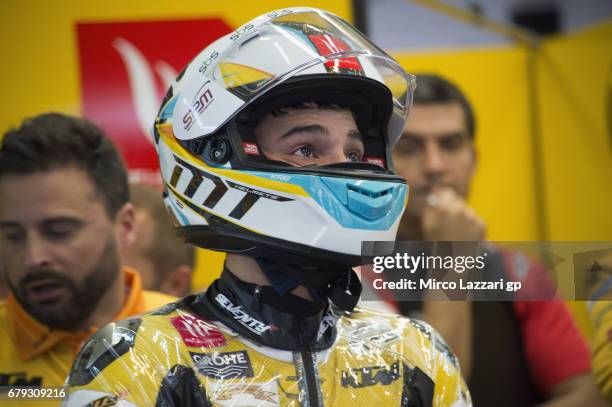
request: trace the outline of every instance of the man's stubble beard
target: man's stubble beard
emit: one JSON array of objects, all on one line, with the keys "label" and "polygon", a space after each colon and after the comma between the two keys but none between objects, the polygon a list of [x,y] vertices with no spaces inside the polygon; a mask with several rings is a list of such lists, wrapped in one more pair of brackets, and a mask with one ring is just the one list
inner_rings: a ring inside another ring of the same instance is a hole
[{"label": "man's stubble beard", "polygon": [[[50,328],[76,332],[92,314],[103,297],[111,287],[120,270],[116,241],[112,235],[107,241],[106,245],[96,264],[81,282],[77,282],[63,274],[47,269],[30,273],[19,282],[16,287],[7,279],[10,290],[21,305],[32,317]],[[52,278],[63,285],[69,292],[68,298],[61,300],[61,305],[44,306],[31,304],[27,299],[25,285],[28,281],[39,277]]]}]

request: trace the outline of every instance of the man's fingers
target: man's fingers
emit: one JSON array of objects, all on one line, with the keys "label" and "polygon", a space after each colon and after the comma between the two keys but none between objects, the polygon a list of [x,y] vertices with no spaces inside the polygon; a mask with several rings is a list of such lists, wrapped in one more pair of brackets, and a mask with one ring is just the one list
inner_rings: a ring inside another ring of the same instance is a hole
[{"label": "man's fingers", "polygon": [[430,193],[426,198],[426,202],[429,207],[434,207],[438,204],[439,200],[439,197],[434,193]]},{"label": "man's fingers", "polygon": [[429,240],[483,240],[486,229],[486,225],[483,219],[479,217],[475,210],[468,206],[466,202],[460,197],[450,188],[437,188],[425,198],[427,203],[422,215],[422,227],[425,237]]},{"label": "man's fingers", "polygon": [[436,213],[440,216],[455,213],[460,210],[463,205],[463,201],[458,197],[452,189],[446,188],[442,189],[439,189],[429,194],[426,198],[427,205],[424,211]]}]

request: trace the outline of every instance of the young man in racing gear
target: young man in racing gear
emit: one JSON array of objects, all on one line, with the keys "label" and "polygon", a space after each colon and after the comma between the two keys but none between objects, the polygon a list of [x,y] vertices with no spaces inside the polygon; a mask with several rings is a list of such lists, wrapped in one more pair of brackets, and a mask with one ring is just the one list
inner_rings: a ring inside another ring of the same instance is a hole
[{"label": "young man in racing gear", "polygon": [[109,325],[84,345],[68,380],[70,393],[66,406],[111,403],[119,405],[222,405],[295,406],[344,405],[359,400],[373,405],[408,406],[471,406],[470,397],[459,372],[457,359],[431,327],[418,321],[355,308],[362,287],[351,268],[359,264],[362,240],[393,240],[407,197],[406,181],[394,175],[390,150],[400,136],[409,110],[414,83],[411,76],[346,22],[320,9],[296,8],[273,12],[258,18],[210,45],[185,68],[168,92],[156,120],[154,134],[165,186],[165,203],[180,235],[195,245],[228,252],[224,273],[205,292],[187,297],[150,314]]}]

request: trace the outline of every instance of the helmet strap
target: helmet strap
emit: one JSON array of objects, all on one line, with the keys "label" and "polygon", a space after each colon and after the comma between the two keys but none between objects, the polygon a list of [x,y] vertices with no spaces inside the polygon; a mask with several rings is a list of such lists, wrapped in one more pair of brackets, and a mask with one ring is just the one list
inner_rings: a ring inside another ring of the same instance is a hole
[{"label": "helmet strap", "polygon": [[327,269],[323,270],[319,268],[302,266],[271,261],[263,258],[255,258],[259,266],[270,282],[279,296],[285,295],[301,285],[305,286],[315,301],[324,303],[330,300],[339,308],[350,313],[354,309],[360,297],[362,286],[355,272],[351,269]]}]

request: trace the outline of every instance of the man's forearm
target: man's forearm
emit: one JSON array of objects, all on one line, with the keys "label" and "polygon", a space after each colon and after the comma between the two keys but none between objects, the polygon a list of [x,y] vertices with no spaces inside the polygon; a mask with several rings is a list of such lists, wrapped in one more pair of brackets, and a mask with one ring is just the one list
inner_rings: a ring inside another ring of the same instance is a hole
[{"label": "man's forearm", "polygon": [[609,405],[603,399],[599,391],[596,387],[592,375],[590,373],[579,375],[571,378],[557,385],[552,391],[550,400],[540,405],[540,407],[579,407],[583,406],[596,407],[605,407]]},{"label": "man's forearm", "polygon": [[423,308],[423,319],[434,327],[439,332],[458,358],[460,363],[462,374],[466,381],[468,380],[471,372],[472,358],[472,323],[471,302],[467,301],[437,301],[425,301]]}]

